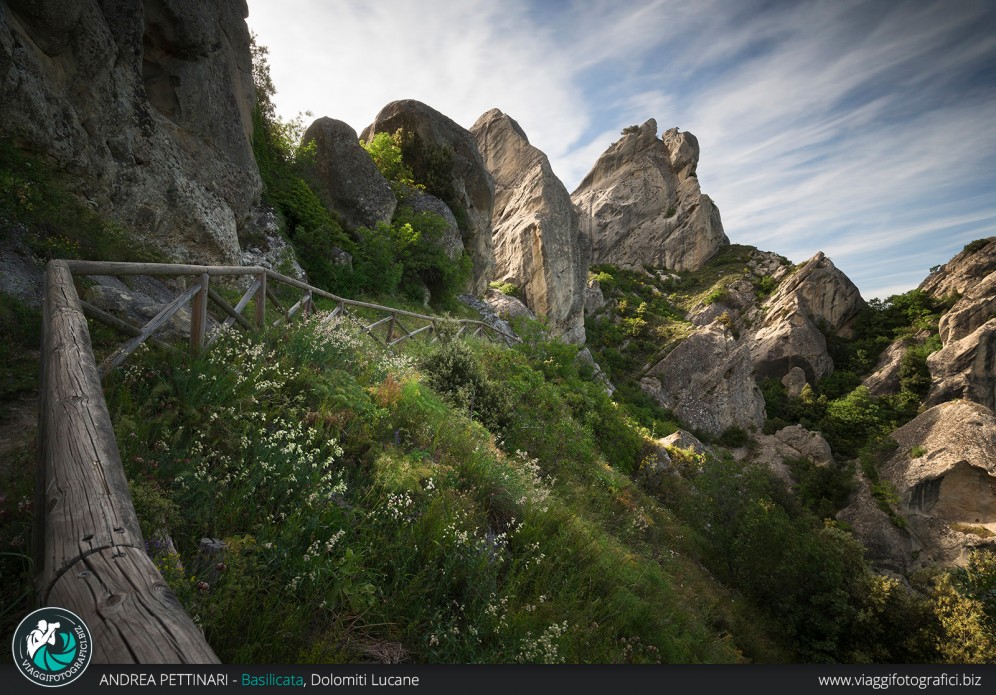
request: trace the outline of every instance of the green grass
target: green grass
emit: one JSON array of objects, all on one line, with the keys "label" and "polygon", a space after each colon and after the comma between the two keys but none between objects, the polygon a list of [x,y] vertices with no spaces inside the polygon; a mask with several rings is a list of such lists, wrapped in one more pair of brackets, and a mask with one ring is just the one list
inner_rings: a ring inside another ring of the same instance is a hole
[{"label": "green grass", "polygon": [[[233,335],[200,357],[148,354],[111,377],[108,398],[145,533],[169,581],[225,661],[369,660],[380,650],[399,649],[416,661],[729,661],[777,650],[757,634],[744,646],[724,641],[710,622],[721,615],[723,624],[753,625],[749,608],[731,609],[727,592],[681,553],[670,534],[682,524],[636,486],[622,468],[639,453],[616,442],[605,453],[595,441],[596,419],[612,420],[609,400],[598,403],[594,383],[575,393],[579,377],[565,361],[572,347],[540,342],[516,352],[482,343],[460,343],[516,400],[497,438],[480,424],[481,405],[466,409],[427,384],[439,347],[414,349],[408,357],[387,355],[345,329],[309,327],[268,334],[263,342]],[[225,538],[231,547],[220,570],[198,558],[197,543],[204,536]],[[179,558],[163,551],[166,534],[175,542]],[[546,373],[536,369],[533,351],[545,354]],[[635,652],[627,639],[640,636],[643,647]],[[618,415],[614,429],[628,427]]]}]

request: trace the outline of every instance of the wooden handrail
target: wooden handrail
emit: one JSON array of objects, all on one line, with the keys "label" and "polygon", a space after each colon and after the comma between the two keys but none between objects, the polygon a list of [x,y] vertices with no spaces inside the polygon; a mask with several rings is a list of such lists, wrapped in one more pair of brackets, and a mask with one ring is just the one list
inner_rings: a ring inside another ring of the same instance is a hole
[{"label": "wooden handrail", "polygon": [[[107,275],[210,276],[254,276],[259,286],[254,284],[234,309],[239,315],[251,298],[256,298],[255,322],[258,327],[264,326],[265,300],[268,296],[277,305],[283,315],[288,313],[276,302],[271,288],[267,287],[266,278],[309,292],[312,297],[320,296],[338,303],[341,311],[347,306],[384,312],[397,317],[404,316],[436,324],[438,317],[386,306],[344,298],[278,272],[258,266],[212,266],[183,264],[115,262],[70,260],[64,262],[73,275]],[[473,335],[479,335],[484,331],[499,337],[507,344],[522,342],[519,338],[481,321],[462,319],[459,323],[464,327],[474,327]],[[229,316],[225,324],[230,325],[236,321],[235,315],[224,306]],[[215,302],[220,298],[209,288],[209,293]],[[388,339],[388,343],[392,345],[398,342]]]},{"label": "wooden handrail", "polygon": [[38,475],[36,490],[36,589],[42,604],[66,607],[79,615],[92,632],[93,660],[98,663],[218,663],[217,657],[167,585],[146,552],[103,393],[87,325],[67,262],[56,260],[48,264],[45,277]]},{"label": "wooden handrail", "polygon": [[[214,340],[220,333],[208,336],[208,300],[222,308],[227,315],[222,328],[236,323],[245,329],[264,328],[266,299],[273,301],[287,321],[302,308],[307,316],[317,295],[337,302],[333,316],[357,320],[347,307],[384,312],[387,316],[363,327],[370,336],[390,347],[426,331],[435,332],[438,317],[341,297],[263,267],[216,266],[52,260],[46,268],[43,319],[38,480],[36,487],[36,590],[42,603],[67,607],[82,617],[93,635],[94,662],[103,663],[218,663],[218,658],[171,591],[146,551],[103,393],[84,312],[132,337],[105,362],[107,370],[121,363],[145,340],[157,341],[151,335],[186,305],[192,302],[190,344],[197,351]],[[195,276],[197,280],[140,329],[78,299],[73,275],[129,275]],[[234,308],[210,287],[211,276],[251,276],[250,287]],[[473,334],[495,335],[509,346],[520,339],[483,322],[460,319],[459,337],[469,328]],[[268,279],[306,291],[305,297],[287,311],[278,303]],[[428,323],[411,331],[399,322],[400,316]],[[254,321],[240,313],[255,299]],[[385,341],[373,333],[373,328],[388,323]]]}]

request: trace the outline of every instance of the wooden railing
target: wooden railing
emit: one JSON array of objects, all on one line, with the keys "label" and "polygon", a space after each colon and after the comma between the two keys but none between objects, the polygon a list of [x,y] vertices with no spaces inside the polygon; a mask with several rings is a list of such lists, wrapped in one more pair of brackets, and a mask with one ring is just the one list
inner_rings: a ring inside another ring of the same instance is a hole
[{"label": "wooden railing", "polygon": [[[167,585],[147,553],[132,501],[101,385],[101,377],[121,363],[188,304],[192,304],[189,343],[197,351],[217,338],[225,327],[265,328],[267,299],[280,311],[272,325],[313,311],[316,295],[336,302],[332,315],[355,321],[367,333],[389,348],[421,334],[435,334],[437,317],[346,299],[261,267],[244,267],[117,263],[54,260],[46,268],[43,326],[38,478],[36,488],[36,586],[41,604],[62,606],[76,612],[91,630],[95,663],[218,663],[217,657]],[[194,282],[141,328],[79,299],[73,275],[130,275],[193,276]],[[93,354],[86,316],[102,322],[131,337],[98,367]],[[250,287],[233,307],[210,286],[210,277],[251,275]],[[510,345],[519,339],[479,321],[463,320],[458,333],[486,336]],[[283,283],[304,291],[301,300],[285,311],[269,281]],[[209,336],[208,303],[215,304],[225,317]],[[252,321],[241,314],[251,301],[255,305]],[[379,317],[370,322],[369,313]]]}]

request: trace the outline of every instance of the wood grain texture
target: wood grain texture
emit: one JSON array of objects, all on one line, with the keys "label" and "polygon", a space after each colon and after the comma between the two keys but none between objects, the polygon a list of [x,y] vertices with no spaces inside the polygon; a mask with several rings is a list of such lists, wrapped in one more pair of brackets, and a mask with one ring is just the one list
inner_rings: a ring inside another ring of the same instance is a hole
[{"label": "wood grain texture", "polygon": [[125,546],[112,549],[104,549],[84,557],[57,580],[49,594],[50,604],[70,607],[82,617],[93,637],[93,663],[220,663],[218,658],[168,586],[149,557],[142,549]]},{"label": "wood grain texture", "polygon": [[39,424],[39,461],[36,494],[36,588],[41,604],[63,606],[77,613],[94,633],[94,660],[109,662],[218,662],[204,638],[167,589],[161,575],[146,554],[91,347],[90,336],[67,263],[53,260],[46,269],[43,316],[42,377]]}]

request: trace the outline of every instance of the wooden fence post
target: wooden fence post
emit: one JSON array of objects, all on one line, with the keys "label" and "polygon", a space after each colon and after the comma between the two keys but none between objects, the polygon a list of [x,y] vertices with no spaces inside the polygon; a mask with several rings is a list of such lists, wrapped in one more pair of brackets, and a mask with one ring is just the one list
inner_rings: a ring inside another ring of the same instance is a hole
[{"label": "wooden fence post", "polygon": [[257,274],[257,280],[261,283],[256,295],[256,311],[255,316],[256,324],[259,330],[263,330],[265,326],[265,312],[267,281],[267,274],[265,272]]},{"label": "wooden fence post", "polygon": [[209,285],[209,276],[206,272],[199,276],[200,289],[193,299],[191,314],[190,346],[194,352],[204,349],[207,326],[207,312]]}]

